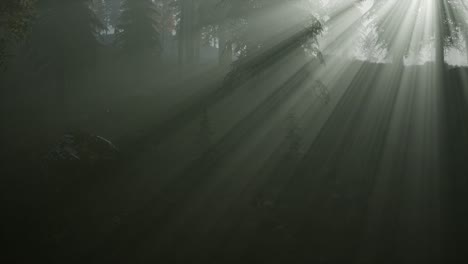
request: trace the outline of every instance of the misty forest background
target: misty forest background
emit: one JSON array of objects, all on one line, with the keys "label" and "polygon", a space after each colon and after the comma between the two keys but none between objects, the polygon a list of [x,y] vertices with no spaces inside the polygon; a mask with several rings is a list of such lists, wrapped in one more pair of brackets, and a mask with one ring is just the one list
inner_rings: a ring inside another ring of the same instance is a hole
[{"label": "misty forest background", "polygon": [[[466,263],[468,259],[468,191],[468,1],[462,0],[90,0],[0,0],[0,107],[2,238],[9,245],[5,263],[28,263],[45,260],[49,263]],[[79,139],[80,149],[66,145]],[[71,160],[54,155],[70,152]]]}]

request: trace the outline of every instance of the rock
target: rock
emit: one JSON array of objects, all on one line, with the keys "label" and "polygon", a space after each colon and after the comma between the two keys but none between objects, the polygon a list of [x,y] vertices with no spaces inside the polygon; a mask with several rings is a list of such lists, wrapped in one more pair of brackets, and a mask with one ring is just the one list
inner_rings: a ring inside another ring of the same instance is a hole
[{"label": "rock", "polygon": [[119,159],[119,150],[112,142],[102,137],[79,131],[64,134],[50,149],[46,154],[43,166],[46,184],[57,192],[61,192],[66,191],[66,186],[72,186],[72,188],[78,190],[78,184],[84,184],[84,189],[96,184],[103,179],[109,174],[110,169],[115,168]]},{"label": "rock", "polygon": [[102,137],[82,132],[66,133],[50,150],[47,154],[46,159],[48,161],[80,161],[86,163],[97,163],[97,162],[113,160],[117,159],[119,152],[116,146],[110,141]]}]

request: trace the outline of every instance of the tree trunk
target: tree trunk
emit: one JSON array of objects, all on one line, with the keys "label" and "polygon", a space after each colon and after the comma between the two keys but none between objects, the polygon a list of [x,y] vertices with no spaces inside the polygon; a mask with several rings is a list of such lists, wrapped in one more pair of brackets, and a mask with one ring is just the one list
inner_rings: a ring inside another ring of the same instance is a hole
[{"label": "tree trunk", "polygon": [[219,30],[218,57],[220,66],[221,65],[228,65],[232,63],[233,49],[232,44],[232,42],[229,38],[227,30],[224,26],[220,26]]},{"label": "tree trunk", "polygon": [[186,64],[197,63],[199,59],[199,51],[201,38],[201,34],[199,26],[198,11],[198,7],[199,5],[198,0],[183,0],[181,4],[181,19],[178,37],[179,45],[179,62],[181,65]]},{"label": "tree trunk", "polygon": [[466,54],[465,54],[467,62],[468,64],[468,33],[465,33],[463,37],[464,37],[465,46],[465,50]]},{"label": "tree trunk", "polygon": [[444,16],[443,12],[444,8],[443,0],[435,0],[436,2],[434,6],[435,12],[435,38],[435,64],[439,67],[443,67],[445,63],[444,36],[443,32],[444,30],[444,23],[443,25]]}]

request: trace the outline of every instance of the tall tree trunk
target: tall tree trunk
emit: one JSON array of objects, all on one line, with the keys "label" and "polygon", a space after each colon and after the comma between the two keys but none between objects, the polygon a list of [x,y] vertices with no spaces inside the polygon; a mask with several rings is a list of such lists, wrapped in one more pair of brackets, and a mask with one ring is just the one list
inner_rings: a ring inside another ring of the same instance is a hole
[{"label": "tall tree trunk", "polygon": [[178,38],[179,44],[179,64],[189,64],[198,62],[199,58],[199,53],[201,38],[201,32],[199,27],[198,8],[199,5],[198,0],[182,0],[181,7],[181,19]]},{"label": "tall tree trunk", "polygon": [[465,28],[465,32],[463,36],[465,44],[465,52],[466,52],[465,54],[467,62],[468,64],[468,31],[467,33]]},{"label": "tall tree trunk", "polygon": [[222,65],[228,65],[232,63],[233,49],[232,41],[231,41],[226,28],[225,26],[221,25],[219,29],[219,41],[218,46],[219,46],[218,50],[218,54],[219,64]]}]

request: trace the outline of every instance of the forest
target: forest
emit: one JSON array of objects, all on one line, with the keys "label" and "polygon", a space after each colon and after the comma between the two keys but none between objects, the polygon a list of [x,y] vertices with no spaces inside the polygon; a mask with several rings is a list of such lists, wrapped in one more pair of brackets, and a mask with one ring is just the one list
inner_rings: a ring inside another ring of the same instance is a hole
[{"label": "forest", "polygon": [[0,0],[0,195],[2,263],[65,263],[262,264],[322,264],[468,263],[468,0]]}]

